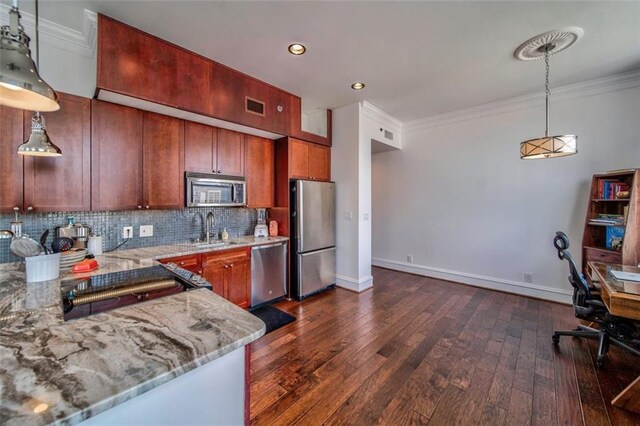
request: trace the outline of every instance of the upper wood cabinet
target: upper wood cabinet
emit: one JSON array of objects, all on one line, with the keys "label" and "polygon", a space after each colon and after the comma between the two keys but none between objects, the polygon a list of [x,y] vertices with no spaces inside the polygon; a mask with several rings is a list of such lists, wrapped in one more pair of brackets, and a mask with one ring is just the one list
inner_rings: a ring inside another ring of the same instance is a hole
[{"label": "upper wood cabinet", "polygon": [[245,169],[244,150],[245,150],[243,134],[236,132],[204,125],[192,122],[185,122],[185,171],[190,172],[219,174],[233,176],[245,176]]},{"label": "upper wood cabinet", "polygon": [[[89,175],[91,175],[91,99],[60,93],[59,98],[61,107],[59,111],[44,114],[48,137],[62,150],[62,157],[32,157],[28,156],[24,158],[24,204],[26,209],[40,211],[88,211],[91,207],[91,192]],[[24,140],[28,139],[31,129],[31,113],[26,112],[24,116]]]},{"label": "upper wood cabinet", "polygon": [[141,209],[143,205],[142,183],[143,175],[143,112],[136,109],[97,100],[92,100],[92,141],[91,163],[92,171],[92,210],[126,210]]},{"label": "upper wood cabinet", "polygon": [[17,154],[17,148],[23,141],[23,111],[17,109],[4,106],[0,106],[0,212],[11,212],[15,206],[22,210],[23,204],[23,157]]},{"label": "upper wood cabinet", "polygon": [[98,65],[97,88],[204,115],[283,135],[288,134],[290,127],[290,112],[292,95],[261,81],[246,75],[103,15],[99,15],[98,32]]},{"label": "upper wood cabinet", "polygon": [[274,141],[268,139],[247,135],[246,138],[246,160],[247,206],[253,208],[270,208],[274,206],[275,172],[275,164]]},{"label": "upper wood cabinet", "polygon": [[143,139],[143,200],[145,209],[176,208],[184,207],[184,121],[175,118],[153,113],[144,112]]},{"label": "upper wood cabinet", "polygon": [[22,156],[17,153],[17,147],[30,137],[32,112],[0,106],[0,211],[11,211],[16,207],[22,210],[51,211],[81,211],[90,209],[90,122],[90,99],[59,93],[61,110],[44,114],[47,133],[53,142],[60,147],[63,153],[62,157],[42,157]]},{"label": "upper wood cabinet", "polygon": [[302,101],[300,97],[294,96],[290,96],[290,128],[288,134],[296,138],[322,145],[331,146],[332,142],[331,136],[332,134],[332,110],[326,110],[326,135],[316,134],[304,129],[303,120]]},{"label": "upper wood cabinet", "polygon": [[209,61],[193,53],[146,33],[102,15],[99,15],[98,40],[97,88],[104,89],[126,95],[193,112],[206,113],[210,103],[210,75],[211,67]]},{"label": "upper wood cabinet", "polygon": [[289,153],[288,157],[289,171],[289,177],[291,178],[327,181],[331,180],[330,166],[331,158],[331,148],[294,139],[289,137]]}]

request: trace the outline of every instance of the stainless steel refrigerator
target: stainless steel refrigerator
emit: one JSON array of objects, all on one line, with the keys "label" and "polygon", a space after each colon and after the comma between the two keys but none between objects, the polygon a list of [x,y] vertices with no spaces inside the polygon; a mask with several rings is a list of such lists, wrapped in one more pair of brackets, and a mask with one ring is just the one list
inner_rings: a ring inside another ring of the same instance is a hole
[{"label": "stainless steel refrigerator", "polygon": [[336,283],[336,258],[335,241],[336,237],[335,204],[335,183],[300,180],[290,182],[291,211],[291,297],[299,300]]}]

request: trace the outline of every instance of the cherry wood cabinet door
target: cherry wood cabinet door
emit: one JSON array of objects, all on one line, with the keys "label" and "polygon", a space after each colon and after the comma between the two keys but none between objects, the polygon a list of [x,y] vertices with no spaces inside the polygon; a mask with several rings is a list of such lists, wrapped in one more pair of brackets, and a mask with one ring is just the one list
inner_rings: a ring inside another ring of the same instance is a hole
[{"label": "cherry wood cabinet door", "polygon": [[227,270],[225,262],[217,259],[208,255],[203,255],[202,266],[202,275],[212,286],[212,291],[222,297],[226,298],[225,289],[225,274]]},{"label": "cherry wood cabinet door", "polygon": [[[53,143],[60,147],[63,153],[62,157],[24,157],[24,204],[27,209],[31,207],[36,211],[88,211],[91,207],[90,169],[91,159],[91,100],[86,98],[59,93],[61,109],[57,112],[44,114],[48,134]],[[24,137],[25,141],[29,136],[31,125],[31,113],[25,112]]]},{"label": "cherry wood cabinet door", "polygon": [[253,208],[270,208],[274,206],[275,183],[275,145],[273,140],[247,135],[245,145],[246,154],[245,157],[246,173],[247,195],[247,206]]},{"label": "cherry wood cabinet door", "polygon": [[4,106],[0,106],[0,212],[12,212],[14,207],[23,208],[23,157],[17,154],[17,149],[20,144],[24,142],[23,137],[23,111],[21,110]]},{"label": "cherry wood cabinet door", "polygon": [[250,305],[250,260],[246,258],[244,260],[230,261],[227,265],[227,299],[231,302],[242,308],[248,308]]},{"label": "cherry wood cabinet door", "polygon": [[185,171],[189,172],[204,173],[215,173],[217,158],[217,132],[215,128],[202,124],[191,122],[185,122]]},{"label": "cherry wood cabinet door", "polygon": [[179,267],[194,273],[200,275],[202,274],[202,270],[201,257],[198,253],[193,255],[188,255],[176,257],[159,259],[158,261],[163,264],[174,263]]},{"label": "cherry wood cabinet door", "polygon": [[244,134],[229,130],[218,128],[217,131],[217,172],[223,175],[238,176],[245,176],[244,157]]},{"label": "cherry wood cabinet door", "polygon": [[309,174],[312,180],[331,181],[331,175],[330,170],[331,166],[331,149],[327,147],[314,144],[309,144]]},{"label": "cherry wood cabinet door", "polygon": [[185,206],[184,193],[184,121],[179,119],[145,111],[143,122],[143,197],[145,209],[180,208]]},{"label": "cherry wood cabinet door", "polygon": [[297,178],[307,179],[310,177],[309,170],[309,144],[305,142],[290,138],[289,141],[289,157],[290,177]]},{"label": "cherry wood cabinet door", "polygon": [[91,113],[91,209],[96,211],[107,210],[130,210],[142,208],[143,152],[142,148],[143,124],[143,112],[136,109],[97,100],[92,100]]}]

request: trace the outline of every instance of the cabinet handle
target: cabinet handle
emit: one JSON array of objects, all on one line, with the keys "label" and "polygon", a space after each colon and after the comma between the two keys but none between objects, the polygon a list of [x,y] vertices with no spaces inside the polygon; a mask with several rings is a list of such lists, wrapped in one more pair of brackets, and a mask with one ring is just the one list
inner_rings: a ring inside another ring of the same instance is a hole
[{"label": "cabinet handle", "polygon": [[146,204],[145,209],[149,209],[150,207],[151,206],[147,205]]},{"label": "cabinet handle", "polygon": [[142,206],[140,205],[137,206],[138,209],[142,209]]},{"label": "cabinet handle", "polygon": [[224,268],[227,269],[229,268],[229,265],[224,265]]},{"label": "cabinet handle", "polygon": [[28,206],[27,209],[28,212],[33,211],[34,208],[32,206]]},{"label": "cabinet handle", "polygon": [[179,262],[180,267],[181,266],[184,266],[185,262],[183,261],[181,262]]},{"label": "cabinet handle", "polygon": [[232,264],[230,264],[230,266],[232,269],[234,265]]},{"label": "cabinet handle", "polygon": [[223,172],[220,170],[218,170],[217,173],[220,174]]}]

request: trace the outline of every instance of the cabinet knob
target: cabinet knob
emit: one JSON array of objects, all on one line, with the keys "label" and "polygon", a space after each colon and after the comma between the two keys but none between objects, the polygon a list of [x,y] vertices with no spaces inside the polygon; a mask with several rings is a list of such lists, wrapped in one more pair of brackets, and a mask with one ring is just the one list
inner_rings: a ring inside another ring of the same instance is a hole
[{"label": "cabinet knob", "polygon": [[230,264],[230,266],[232,269],[234,265],[232,264]]},{"label": "cabinet knob", "polygon": [[217,173],[220,174],[223,172],[220,170],[218,170]]},{"label": "cabinet knob", "polygon": [[179,262],[180,267],[181,266],[184,266],[185,262],[183,261],[181,262]]},{"label": "cabinet knob", "polygon": [[224,265],[224,268],[227,269],[229,268],[229,265]]},{"label": "cabinet knob", "polygon": [[142,206],[140,205],[137,206],[138,209],[142,209]]},{"label": "cabinet knob", "polygon": [[34,208],[32,206],[28,206],[27,209],[27,211],[33,211]]},{"label": "cabinet knob", "polygon": [[145,209],[149,209],[150,207],[151,206],[147,205],[146,204]]}]

